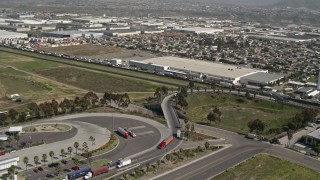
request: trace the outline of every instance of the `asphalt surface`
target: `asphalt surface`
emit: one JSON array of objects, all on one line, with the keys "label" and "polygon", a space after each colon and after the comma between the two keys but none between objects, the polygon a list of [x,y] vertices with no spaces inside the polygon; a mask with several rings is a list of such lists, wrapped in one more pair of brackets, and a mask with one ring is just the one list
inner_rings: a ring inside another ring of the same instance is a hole
[{"label": "asphalt surface", "polygon": [[[148,160],[149,157],[155,158],[157,156],[162,155],[162,151],[158,150],[156,147],[163,138],[167,137],[170,133],[166,127],[152,120],[140,117],[127,115],[118,114],[98,113],[91,113],[89,114],[83,114],[73,115],[66,117],[59,117],[54,120],[58,121],[61,120],[67,122],[71,124],[91,124],[99,127],[103,129],[108,130],[114,133],[119,140],[118,146],[113,150],[104,154],[91,158],[91,161],[102,159],[106,159],[110,160],[115,161],[121,158],[132,158],[133,163]],[[30,179],[43,179],[48,174],[52,174],[56,172],[54,168],[44,167],[44,172],[33,173],[34,165],[33,168],[29,170],[24,174]],[[123,127],[132,128],[137,137],[133,138],[126,139],[116,131],[117,127]],[[61,176],[63,177],[67,174],[70,169],[74,164],[70,161],[65,165],[61,164],[62,168]],[[56,155],[55,160],[59,162],[66,157],[61,157],[60,155]],[[50,157],[49,160],[47,163],[51,162]],[[115,173],[118,170],[113,170]],[[115,131],[112,130],[114,126]],[[86,166],[85,164],[80,166]],[[148,156],[143,156],[146,154]],[[90,146],[90,142],[88,145]]]},{"label": "asphalt surface", "polygon": [[[209,179],[242,162],[247,159],[256,155],[260,153],[267,153],[290,161],[296,163],[314,170],[320,172],[320,161],[315,159],[293,151],[274,145],[264,142],[248,139],[241,135],[231,132],[220,129],[196,124],[195,126],[195,130],[202,133],[225,139],[225,143],[230,143],[232,146],[222,151],[215,153],[200,161],[191,164],[181,168],[162,174],[152,179],[195,179]],[[171,127],[174,123],[179,121],[176,116],[176,114],[171,111],[169,107],[164,107],[164,114],[167,120],[171,121]],[[171,95],[164,99],[163,105],[170,106],[170,101]],[[263,99],[273,100],[272,98],[263,96],[262,95]],[[255,97],[257,98],[261,96],[260,95]]]}]

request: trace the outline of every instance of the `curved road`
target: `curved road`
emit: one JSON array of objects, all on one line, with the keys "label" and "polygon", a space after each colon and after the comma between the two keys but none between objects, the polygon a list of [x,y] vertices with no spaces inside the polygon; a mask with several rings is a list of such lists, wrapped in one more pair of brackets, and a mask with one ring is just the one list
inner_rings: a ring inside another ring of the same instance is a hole
[{"label": "curved road", "polygon": [[[290,161],[312,169],[316,171],[320,172],[320,161],[310,157],[281,147],[276,145],[269,144],[269,143],[252,140],[250,140],[241,135],[221,129],[195,124],[196,131],[206,134],[225,139],[228,144],[229,142],[232,146],[222,151],[215,153],[208,157],[200,161],[193,163],[182,168],[165,173],[158,176],[152,179],[196,179],[209,179],[242,162],[243,161],[260,153],[267,153]],[[173,96],[172,94],[164,99],[162,104],[165,106],[163,111],[167,120],[170,122],[171,128],[174,124],[179,122],[179,121],[174,111],[172,111],[173,108],[170,104],[171,99]],[[262,97],[265,99],[269,99],[269,97]]]}]

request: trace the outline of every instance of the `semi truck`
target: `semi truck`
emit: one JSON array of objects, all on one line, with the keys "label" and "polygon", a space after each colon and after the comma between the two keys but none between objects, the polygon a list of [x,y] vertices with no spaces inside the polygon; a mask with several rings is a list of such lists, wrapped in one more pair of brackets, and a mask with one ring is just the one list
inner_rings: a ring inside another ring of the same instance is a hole
[{"label": "semi truck", "polygon": [[131,159],[124,159],[122,160],[118,160],[117,163],[117,168],[120,168],[131,164]]},{"label": "semi truck", "polygon": [[89,172],[85,175],[84,179],[89,179],[104,173],[107,173],[109,171],[109,167],[107,166],[103,166],[95,170],[93,170]]},{"label": "semi truck", "polygon": [[85,168],[82,168],[76,171],[69,173],[65,179],[70,180],[74,180],[84,176],[90,172],[91,172],[91,168],[87,168],[89,167]]},{"label": "semi truck", "polygon": [[173,140],[173,136],[171,136],[167,138],[161,142],[158,146],[159,149],[163,149],[164,148]]},{"label": "semi truck", "polygon": [[127,139],[129,138],[129,134],[128,131],[127,131],[120,127],[118,127],[117,131],[124,137]]},{"label": "semi truck", "polygon": [[177,130],[177,133],[176,134],[177,138],[181,139],[182,138],[181,131],[182,130]]}]

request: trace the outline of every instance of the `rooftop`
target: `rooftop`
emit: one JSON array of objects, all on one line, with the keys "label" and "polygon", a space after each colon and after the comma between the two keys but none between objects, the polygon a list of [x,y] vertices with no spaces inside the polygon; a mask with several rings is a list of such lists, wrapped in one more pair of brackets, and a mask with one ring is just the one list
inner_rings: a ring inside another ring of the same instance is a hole
[{"label": "rooftop", "polygon": [[205,61],[196,60],[184,58],[181,58],[168,56],[166,57],[159,57],[143,60],[144,62],[162,65],[171,67],[172,68],[187,71],[199,72],[204,74],[217,76],[235,79],[236,78],[247,75],[251,73],[257,72],[261,72],[261,70],[253,69],[242,67],[224,64],[220,63],[216,63]]},{"label": "rooftop", "polygon": [[320,139],[320,129],[318,129],[312,132],[307,135],[308,136],[318,139]]},{"label": "rooftop", "polygon": [[268,83],[268,82],[280,79],[281,78],[283,78],[283,75],[279,74],[267,73],[261,72],[257,72],[259,73],[255,73],[244,77],[246,79],[252,80],[255,81]]},{"label": "rooftop", "polygon": [[21,132],[22,130],[22,126],[17,126],[15,127],[11,127],[9,128],[9,132]]}]

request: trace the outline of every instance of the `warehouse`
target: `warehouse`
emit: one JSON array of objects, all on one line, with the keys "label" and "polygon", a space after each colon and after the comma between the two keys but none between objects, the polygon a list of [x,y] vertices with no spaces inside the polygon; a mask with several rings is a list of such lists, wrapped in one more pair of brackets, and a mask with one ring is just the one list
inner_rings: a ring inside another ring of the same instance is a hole
[{"label": "warehouse", "polygon": [[165,66],[152,63],[149,63],[141,61],[130,60],[129,62],[129,66],[131,67],[135,67],[143,70],[147,70],[149,72],[160,72],[162,73],[170,67],[166,66]]},{"label": "warehouse", "polygon": [[151,63],[152,64],[156,64],[164,66],[171,70],[175,70],[187,73],[189,75],[198,76],[195,78],[200,78],[207,77],[204,79],[215,81],[220,81],[229,82],[235,84],[239,83],[241,77],[245,76],[259,72],[268,72],[261,70],[253,69],[237,66],[230,65],[219,63],[214,63],[206,61],[195,60],[191,59],[174,57],[169,56],[167,57],[158,57],[144,60],[145,64]]},{"label": "warehouse", "polygon": [[95,37],[99,37],[103,36],[103,33],[93,32],[86,32],[70,30],[71,31],[58,31],[46,32],[45,31],[44,36],[49,37],[66,38],[70,37],[71,38],[84,37],[88,37],[92,36]]},{"label": "warehouse", "polygon": [[177,32],[189,33],[200,34],[217,34],[225,31],[223,30],[225,29],[221,29],[207,28],[197,27],[194,27],[190,28],[176,28],[172,29],[172,31]]},{"label": "warehouse", "polygon": [[0,39],[19,39],[28,38],[28,34],[20,33],[12,32],[1,30],[0,31]]},{"label": "warehouse", "polygon": [[240,83],[242,84],[246,84],[256,86],[264,85],[262,86],[269,85],[273,84],[280,80],[284,78],[284,75],[278,74],[274,74],[261,72],[257,72],[259,73],[256,73],[246,76],[240,78]]},{"label": "warehouse", "polygon": [[137,30],[125,29],[119,29],[115,30],[103,31],[100,32],[107,36],[119,36],[117,37],[123,36],[134,35],[141,34],[141,31]]}]

